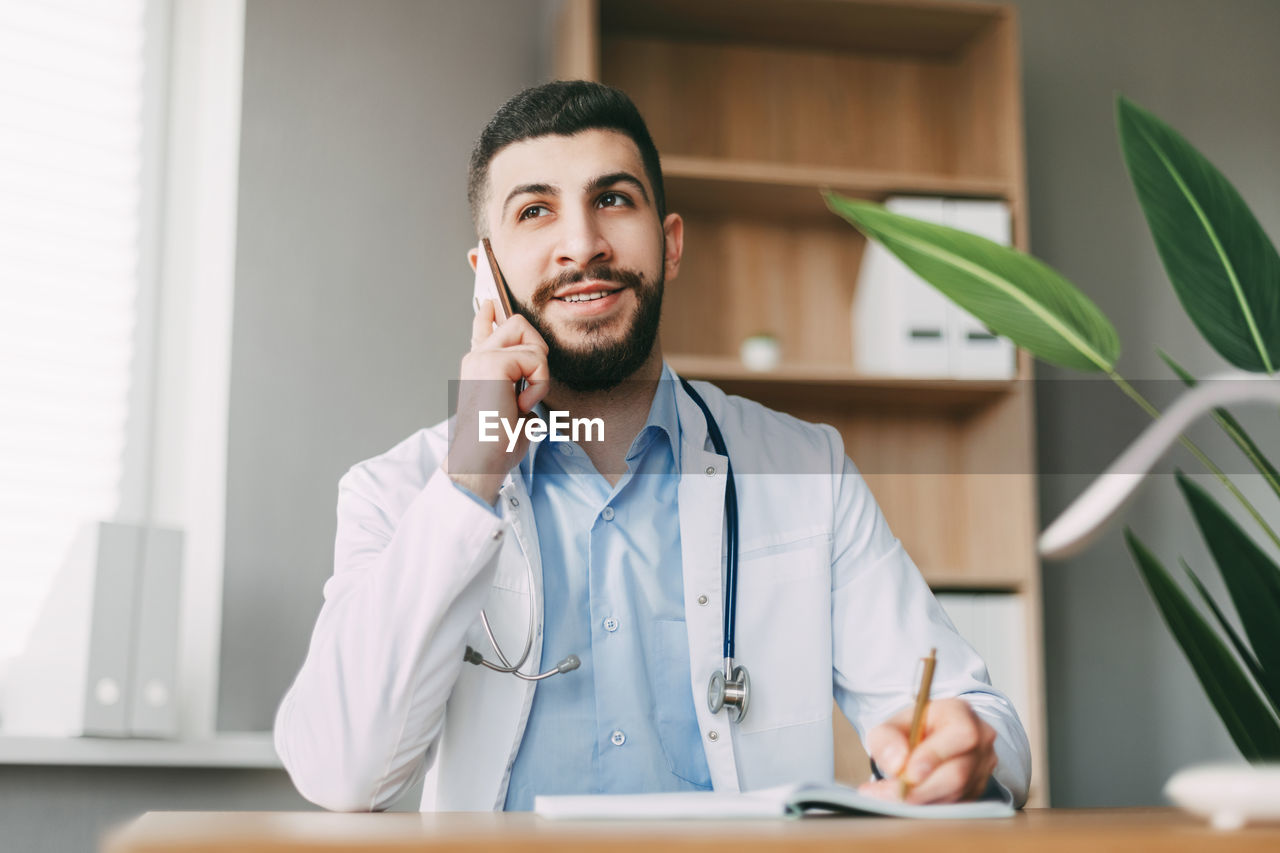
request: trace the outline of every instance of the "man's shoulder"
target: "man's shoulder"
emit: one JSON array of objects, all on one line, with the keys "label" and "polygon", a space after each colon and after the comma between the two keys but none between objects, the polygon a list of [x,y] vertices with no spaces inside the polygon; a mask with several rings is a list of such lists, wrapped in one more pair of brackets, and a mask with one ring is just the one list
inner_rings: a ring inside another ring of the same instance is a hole
[{"label": "man's shoulder", "polygon": [[422,488],[438,468],[448,446],[448,438],[452,418],[431,426],[419,429],[384,452],[361,461],[352,466],[342,478],[340,487],[381,492],[397,487],[415,491]]}]

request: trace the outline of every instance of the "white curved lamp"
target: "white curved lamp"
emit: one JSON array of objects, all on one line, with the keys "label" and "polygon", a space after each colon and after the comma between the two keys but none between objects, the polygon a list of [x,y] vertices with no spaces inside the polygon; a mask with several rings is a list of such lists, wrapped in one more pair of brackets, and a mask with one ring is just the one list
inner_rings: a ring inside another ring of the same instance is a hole
[{"label": "white curved lamp", "polygon": [[1280,380],[1246,373],[1227,373],[1211,376],[1184,394],[1141,434],[1041,535],[1038,542],[1039,553],[1045,558],[1060,559],[1076,554],[1092,542],[1131,500],[1138,487],[1156,463],[1178,440],[1183,431],[1201,416],[1217,407],[1248,402],[1280,402]]}]

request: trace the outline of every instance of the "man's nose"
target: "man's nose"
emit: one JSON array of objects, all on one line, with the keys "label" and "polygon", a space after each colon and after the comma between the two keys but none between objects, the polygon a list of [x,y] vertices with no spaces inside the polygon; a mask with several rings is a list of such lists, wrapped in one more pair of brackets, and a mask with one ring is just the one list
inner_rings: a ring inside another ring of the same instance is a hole
[{"label": "man's nose", "polygon": [[584,268],[592,264],[605,263],[611,260],[612,254],[611,246],[592,210],[580,210],[562,217],[563,230],[557,252],[557,264],[566,267]]}]

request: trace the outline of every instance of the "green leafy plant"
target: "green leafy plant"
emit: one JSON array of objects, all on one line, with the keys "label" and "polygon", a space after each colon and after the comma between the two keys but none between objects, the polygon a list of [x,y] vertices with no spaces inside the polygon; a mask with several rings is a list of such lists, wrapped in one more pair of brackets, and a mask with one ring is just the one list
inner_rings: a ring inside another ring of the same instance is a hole
[{"label": "green leafy plant", "polygon": [[[1248,372],[1272,374],[1280,367],[1280,256],[1244,200],[1222,173],[1173,128],[1121,95],[1116,110],[1122,153],[1152,236],[1178,300],[1205,340],[1230,364]],[[1195,598],[1180,585],[1157,556],[1127,527],[1126,543],[1158,609],[1240,751],[1249,761],[1280,760],[1280,568],[1207,492],[1178,471],[1177,482],[1222,577],[1243,631],[1242,637],[1192,568],[1179,560]],[[1034,257],[965,232],[895,214],[880,205],[826,193],[827,206],[869,238],[878,241],[935,288],[991,328],[1041,360],[1067,368],[1104,374],[1153,419],[1162,413],[1115,370],[1121,346],[1113,326],[1093,302],[1063,276]],[[1219,407],[1213,417],[1280,498],[1280,475],[1234,416]],[[1262,534],[1280,547],[1280,538],[1267,519],[1197,445],[1184,435],[1179,440],[1245,509]],[[1197,380],[1162,351],[1166,364],[1189,387]],[[1194,604],[1197,597],[1208,611],[1208,617]]]}]

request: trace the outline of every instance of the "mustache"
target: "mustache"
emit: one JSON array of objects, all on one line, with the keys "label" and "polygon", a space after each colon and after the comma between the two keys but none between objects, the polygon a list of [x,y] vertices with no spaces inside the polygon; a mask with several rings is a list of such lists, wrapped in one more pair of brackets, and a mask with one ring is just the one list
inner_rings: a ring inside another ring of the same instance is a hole
[{"label": "mustache", "polygon": [[599,264],[576,270],[567,270],[554,278],[548,279],[539,284],[531,298],[532,307],[540,309],[552,300],[556,292],[565,287],[587,280],[609,282],[620,285],[623,289],[630,288],[639,289],[643,283],[643,278],[639,273],[632,270],[611,267],[603,264]]}]

